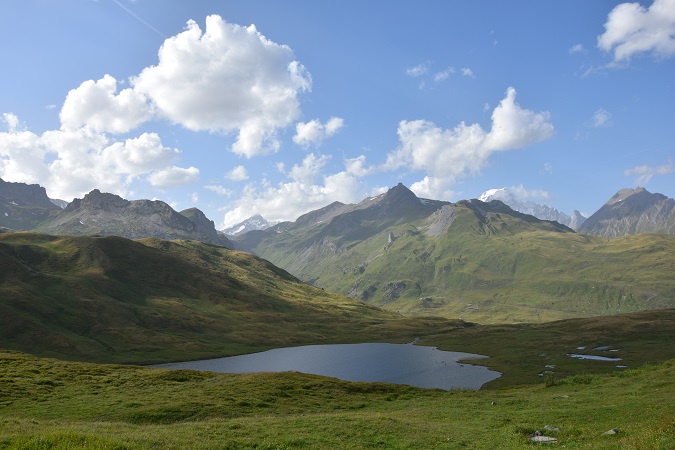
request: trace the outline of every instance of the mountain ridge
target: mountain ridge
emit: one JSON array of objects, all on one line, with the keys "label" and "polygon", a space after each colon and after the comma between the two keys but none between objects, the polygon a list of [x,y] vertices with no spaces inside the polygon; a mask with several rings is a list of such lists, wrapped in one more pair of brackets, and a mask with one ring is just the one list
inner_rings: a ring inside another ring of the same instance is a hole
[{"label": "mountain ridge", "polygon": [[8,182],[0,179],[0,225],[12,229],[31,229],[55,214],[60,208],[53,204],[48,197],[45,188],[37,184],[31,184]]},{"label": "mountain ridge", "polygon": [[658,233],[675,234],[675,200],[659,193],[651,193],[644,188],[639,187],[635,189],[627,188],[621,189],[579,227],[579,232],[594,235],[611,238],[633,234],[652,233]]},{"label": "mountain ridge", "polygon": [[590,314],[603,315],[637,310],[672,307],[675,287],[668,274],[675,269],[675,236],[637,235],[608,242],[598,237],[578,234],[567,226],[515,211],[501,201],[462,200],[454,203],[417,198],[408,188],[398,185],[386,193],[349,205],[338,205],[308,213],[296,222],[288,222],[279,227],[244,234],[234,242],[237,247],[255,253],[311,284],[410,315],[433,314],[481,322],[508,321],[541,321],[576,317]]},{"label": "mountain ridge", "polygon": [[232,249],[233,245],[230,240],[216,231],[214,223],[196,208],[191,208],[179,213],[161,200],[127,200],[115,194],[107,193],[95,189],[80,199],[75,199],[54,217],[36,227],[36,231],[55,234],[82,235],[114,235],[132,239],[150,237],[165,239],[193,239],[226,246]]}]

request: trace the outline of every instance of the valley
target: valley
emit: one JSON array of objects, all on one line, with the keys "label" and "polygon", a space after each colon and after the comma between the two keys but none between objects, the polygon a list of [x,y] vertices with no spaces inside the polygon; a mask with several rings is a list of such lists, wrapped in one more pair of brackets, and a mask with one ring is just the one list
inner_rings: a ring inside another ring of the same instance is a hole
[{"label": "valley", "polygon": [[[112,224],[107,231],[52,229],[62,234],[2,229],[0,242],[0,448],[152,448],[161,443],[162,448],[308,448],[426,447],[517,448],[527,444],[537,431],[570,447],[670,448],[675,424],[669,407],[661,400],[675,395],[672,379],[675,356],[675,259],[675,235],[637,234],[612,238],[580,234],[563,225],[514,211],[500,201],[469,200],[452,203],[418,198],[402,184],[384,194],[353,205],[335,203],[288,222],[234,236],[228,247],[212,242],[213,224],[198,210],[182,212],[178,218],[161,202],[130,202],[96,192],[60,213],[48,212],[50,224]],[[141,367],[137,365],[197,360],[317,344],[368,343],[404,343],[489,356],[459,363],[484,366],[502,374],[475,391],[424,389],[398,384],[353,382],[295,372],[233,374]],[[199,233],[200,239],[163,239],[172,235],[171,223]],[[136,216],[142,227],[122,233],[116,232]],[[140,232],[135,240],[115,235]],[[644,411],[636,416],[623,414],[627,409]],[[621,430],[615,437],[603,433],[610,429]]]}]

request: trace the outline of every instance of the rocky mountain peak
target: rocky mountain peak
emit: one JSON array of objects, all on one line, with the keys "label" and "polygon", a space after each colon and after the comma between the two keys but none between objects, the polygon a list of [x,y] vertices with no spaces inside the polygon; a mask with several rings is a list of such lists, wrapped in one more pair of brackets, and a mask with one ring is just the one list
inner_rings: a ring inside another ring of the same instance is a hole
[{"label": "rocky mountain peak", "polygon": [[652,195],[652,194],[645,190],[647,189],[641,187],[634,188],[636,189],[629,188],[625,188],[620,190],[606,202],[606,206],[610,206],[624,201],[628,198],[635,195],[645,194]]},{"label": "rocky mountain peak", "polygon": [[36,206],[45,208],[56,209],[55,205],[52,203],[47,195],[45,188],[37,184],[31,184],[8,182],[0,179],[0,197],[7,199],[21,205],[28,206]]},{"label": "rocky mountain peak", "polygon": [[605,237],[615,237],[643,233],[662,233],[675,234],[675,200],[662,194],[649,192],[644,188],[639,187],[635,189],[628,188],[620,190],[614,195],[597,211],[580,226],[578,231],[582,233],[597,235]]},{"label": "rocky mountain peak", "polygon": [[65,211],[72,211],[80,209],[90,209],[111,210],[111,208],[123,208],[129,205],[130,202],[117,195],[110,193],[103,193],[97,189],[94,189],[83,197],[82,199],[74,199],[65,209]]},{"label": "rocky mountain peak", "polygon": [[33,228],[54,214],[59,210],[58,206],[54,205],[48,197],[45,188],[36,184],[31,184],[8,182],[0,179],[0,227],[7,227],[8,229],[21,230]]},{"label": "rocky mountain peak", "polygon": [[401,183],[399,182],[398,184],[387,191],[384,195],[382,199],[384,201],[392,201],[396,202],[413,200],[415,201],[419,201],[419,199],[411,190]]}]

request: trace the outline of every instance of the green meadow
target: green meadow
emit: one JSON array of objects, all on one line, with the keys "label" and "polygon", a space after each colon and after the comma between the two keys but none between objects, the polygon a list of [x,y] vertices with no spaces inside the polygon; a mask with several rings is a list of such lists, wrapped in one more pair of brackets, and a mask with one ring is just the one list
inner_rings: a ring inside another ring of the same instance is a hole
[{"label": "green meadow", "polygon": [[[123,238],[50,236],[31,233],[0,233],[0,390],[0,449],[57,449],[246,448],[269,449],[298,448],[523,448],[537,431],[556,439],[560,448],[673,448],[675,444],[675,309],[659,309],[537,323],[487,324],[429,316],[408,317],[302,283],[290,274],[253,255],[193,241],[128,240]],[[279,347],[325,343],[376,342],[406,343],[414,340],[419,344],[489,356],[465,363],[483,364],[503,374],[479,391],[444,391],[381,383],[356,383],[292,372],[239,375],[151,368],[137,365],[239,354]],[[570,357],[571,352],[622,358],[620,362],[582,360]],[[648,238],[636,250],[641,255],[654,238]],[[667,247],[651,252],[660,259]]]},{"label": "green meadow", "polygon": [[[292,372],[237,375],[70,362],[37,358],[14,352],[0,353],[0,449],[184,449],[255,448],[259,449],[412,448],[523,448],[533,444],[529,439],[536,431],[559,440],[556,445],[565,448],[668,449],[675,447],[675,383],[675,361],[615,372],[609,375],[576,375],[558,381],[483,391],[441,391],[378,383],[354,383]],[[616,428],[618,434],[603,434]]]}]

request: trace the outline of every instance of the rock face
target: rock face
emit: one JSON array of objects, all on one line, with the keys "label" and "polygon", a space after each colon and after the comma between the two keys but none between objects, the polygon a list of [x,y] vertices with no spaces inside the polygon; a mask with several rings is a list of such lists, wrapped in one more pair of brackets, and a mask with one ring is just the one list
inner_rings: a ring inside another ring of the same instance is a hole
[{"label": "rock face", "polygon": [[618,192],[578,228],[579,233],[596,235],[604,237],[616,237],[634,234],[649,233],[658,233],[675,234],[675,200],[658,193],[650,193],[646,189],[639,187],[635,189],[623,189]]},{"label": "rock face", "polygon": [[54,218],[39,226],[38,231],[53,234],[84,235],[114,235],[132,239],[150,237],[169,240],[186,239],[197,240],[232,247],[231,242],[224,236],[217,233],[213,223],[198,209],[192,208],[179,213],[162,201],[138,200],[130,201],[113,194],[101,192],[95,189],[81,199],[76,199]]},{"label": "rock face", "polygon": [[25,230],[33,228],[50,217],[60,209],[50,201],[44,188],[36,184],[31,184],[6,182],[0,178],[0,226],[15,230]]}]

